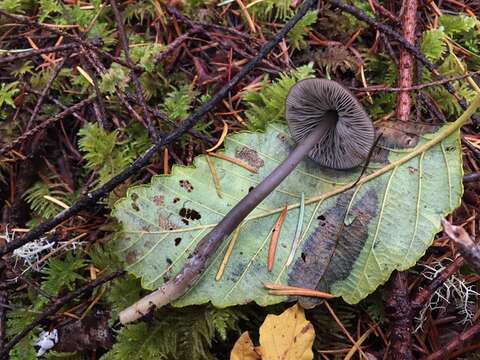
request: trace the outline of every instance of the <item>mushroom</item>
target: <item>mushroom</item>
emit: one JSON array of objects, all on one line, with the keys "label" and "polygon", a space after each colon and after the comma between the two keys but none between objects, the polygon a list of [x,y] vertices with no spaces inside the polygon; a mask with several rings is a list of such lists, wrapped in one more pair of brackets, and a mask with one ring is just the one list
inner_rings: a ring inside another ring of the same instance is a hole
[{"label": "mushroom", "polygon": [[334,81],[322,79],[308,79],[299,82],[291,88],[286,100],[286,116],[290,131],[297,145],[290,155],[259,184],[234,206],[222,220],[202,239],[186,262],[180,273],[153,292],[120,313],[120,321],[124,324],[134,321],[147,314],[150,310],[166,305],[184,294],[201,276],[218,247],[256,206],[262,201],[285,179],[307,155],[322,166],[337,169],[348,169],[358,166],[367,158],[374,141],[374,130],[372,122],[360,104],[349,91]]},{"label": "mushroom", "polygon": [[306,137],[314,131],[322,132],[322,136],[309,152],[309,157],[321,165],[332,169],[348,169],[358,166],[367,158],[374,141],[374,130],[373,125],[367,114],[361,105],[351,93],[342,86],[334,81],[323,79],[307,79],[299,82],[291,88],[286,100],[286,116],[291,134],[297,143],[303,142]]}]

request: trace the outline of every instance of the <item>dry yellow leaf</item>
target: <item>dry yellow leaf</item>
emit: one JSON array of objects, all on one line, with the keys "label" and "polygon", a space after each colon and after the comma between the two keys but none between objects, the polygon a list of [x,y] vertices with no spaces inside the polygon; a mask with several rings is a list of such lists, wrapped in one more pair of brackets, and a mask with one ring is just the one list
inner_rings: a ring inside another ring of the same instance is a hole
[{"label": "dry yellow leaf", "polygon": [[312,347],[315,335],[313,326],[305,317],[304,311],[297,303],[279,315],[268,315],[264,322],[260,328],[260,347],[262,360],[309,360],[313,359]]},{"label": "dry yellow leaf", "polygon": [[230,360],[259,360],[261,359],[259,355],[255,350],[254,345],[249,336],[249,332],[244,332],[236,342],[231,352],[230,356]]}]

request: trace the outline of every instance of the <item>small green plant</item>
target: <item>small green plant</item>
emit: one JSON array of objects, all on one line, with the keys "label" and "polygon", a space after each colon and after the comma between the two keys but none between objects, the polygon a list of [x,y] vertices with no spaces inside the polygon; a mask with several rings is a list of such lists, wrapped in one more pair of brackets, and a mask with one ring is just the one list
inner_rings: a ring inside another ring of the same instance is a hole
[{"label": "small green plant", "polygon": [[3,105],[7,105],[11,107],[16,108],[15,103],[13,98],[15,94],[20,90],[17,88],[18,82],[15,81],[7,84],[3,83],[0,86],[0,109]]},{"label": "small green plant", "polygon": [[305,39],[308,34],[309,29],[316,23],[317,19],[317,11],[312,10],[307,12],[307,13],[291,30],[288,34],[288,37],[291,47],[296,50],[300,50],[306,48],[308,44]]},{"label": "small green plant", "polygon": [[240,308],[217,309],[210,306],[196,306],[182,309],[170,310],[163,310],[157,313],[153,321],[125,326],[118,334],[117,341],[112,350],[100,359],[105,360],[121,360],[130,358],[147,359],[190,359],[194,360],[215,359],[209,350],[214,341],[225,341],[227,337],[227,331],[232,330],[238,332],[237,324],[239,320],[246,318]]},{"label": "small green plant", "polygon": [[242,97],[247,106],[246,115],[249,121],[249,127],[252,129],[263,130],[270,123],[284,120],[284,103],[290,89],[294,84],[300,80],[313,77],[313,64],[309,64],[298,68],[290,72],[281,74],[278,78],[270,84],[265,77],[261,90],[248,92]]}]

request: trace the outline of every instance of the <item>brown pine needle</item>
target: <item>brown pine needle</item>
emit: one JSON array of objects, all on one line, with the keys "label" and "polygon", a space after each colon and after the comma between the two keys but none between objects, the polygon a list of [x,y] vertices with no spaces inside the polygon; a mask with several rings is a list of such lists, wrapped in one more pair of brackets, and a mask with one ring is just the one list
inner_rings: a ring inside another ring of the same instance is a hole
[{"label": "brown pine needle", "polygon": [[213,162],[207,154],[206,159],[207,163],[209,167],[210,171],[212,175],[213,180],[216,192],[219,198],[222,198],[222,194],[220,180],[214,164]]},{"label": "brown pine needle", "polygon": [[215,278],[216,281],[220,281],[223,275],[226,266],[231,256],[232,252],[240,231],[241,223],[234,231],[233,233],[224,257]]},{"label": "brown pine needle", "polygon": [[268,255],[268,260],[267,264],[268,264],[267,268],[269,272],[271,272],[273,268],[273,264],[274,262],[277,245],[281,229],[287,212],[288,207],[286,204],[285,206],[280,214],[278,219],[275,225],[273,230],[269,248]]},{"label": "brown pine needle", "polygon": [[257,170],[253,167],[235,158],[230,157],[224,154],[211,152],[209,155],[212,156],[216,157],[220,159],[228,161],[237,165],[253,173],[257,173]]},{"label": "brown pine needle", "polygon": [[255,25],[247,9],[241,0],[236,0],[236,1],[240,8],[242,13],[246,19],[247,22],[250,29],[253,33],[256,33],[256,30]]},{"label": "brown pine needle", "polygon": [[224,125],[221,136],[220,137],[217,143],[212,147],[206,150],[206,152],[210,152],[215,150],[221,146],[228,132],[228,124],[224,121],[222,120]]},{"label": "brown pine needle", "polygon": [[266,283],[268,284],[264,284],[264,287],[269,290],[269,294],[273,295],[286,296],[304,296],[320,298],[329,299],[336,298],[336,296],[329,293],[319,291],[311,289],[290,286],[286,285],[274,284],[270,284]]},{"label": "brown pine needle", "polygon": [[163,159],[163,169],[164,175],[169,175],[169,164],[168,166],[169,153],[167,148],[164,148]]}]

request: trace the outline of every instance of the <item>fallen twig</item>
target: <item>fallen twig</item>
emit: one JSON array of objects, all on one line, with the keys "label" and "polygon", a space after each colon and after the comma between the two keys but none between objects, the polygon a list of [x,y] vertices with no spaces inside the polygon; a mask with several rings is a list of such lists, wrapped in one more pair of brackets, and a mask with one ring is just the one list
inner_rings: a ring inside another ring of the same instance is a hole
[{"label": "fallen twig", "polygon": [[391,341],[390,354],[392,359],[399,360],[408,360],[413,359],[412,348],[412,314],[408,291],[407,276],[407,272],[397,272],[394,277],[391,284],[391,292],[389,297],[386,302],[386,309],[392,321],[391,335],[390,337]]},{"label": "fallen twig", "polygon": [[480,248],[471,238],[468,234],[463,227],[453,225],[449,222],[443,218],[442,223],[445,232],[448,236],[455,244],[464,258],[465,258],[469,265],[480,275]]},{"label": "fallen twig", "polygon": [[480,320],[471,327],[457,336],[447,344],[439,350],[428,356],[425,360],[434,360],[447,359],[448,355],[462,346],[469,340],[480,332]]}]

